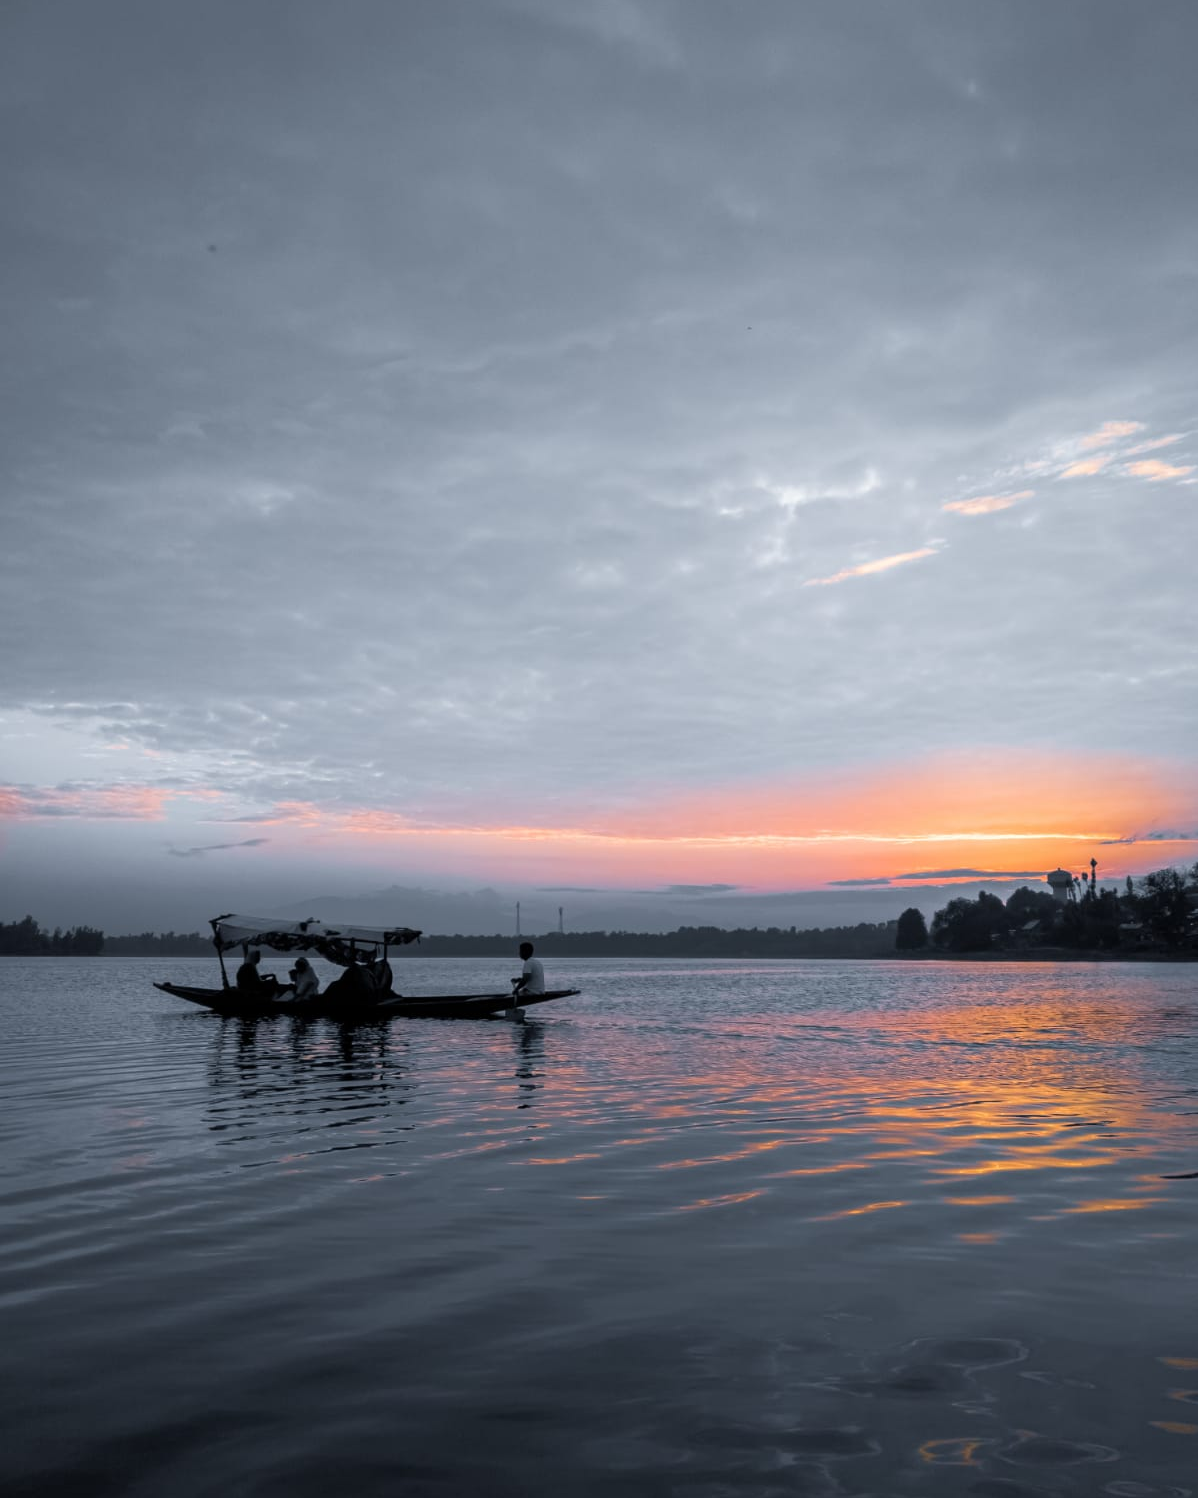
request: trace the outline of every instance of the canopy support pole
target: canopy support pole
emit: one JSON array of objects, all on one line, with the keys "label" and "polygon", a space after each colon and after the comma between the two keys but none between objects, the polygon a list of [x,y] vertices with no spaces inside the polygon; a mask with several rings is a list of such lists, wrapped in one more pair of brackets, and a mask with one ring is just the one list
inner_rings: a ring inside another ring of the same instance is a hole
[{"label": "canopy support pole", "polygon": [[213,931],[213,942],[216,947],[221,971],[223,989],[228,990],[230,986],[224,962],[223,953],[220,945],[217,927],[217,921],[213,919],[210,923]]}]

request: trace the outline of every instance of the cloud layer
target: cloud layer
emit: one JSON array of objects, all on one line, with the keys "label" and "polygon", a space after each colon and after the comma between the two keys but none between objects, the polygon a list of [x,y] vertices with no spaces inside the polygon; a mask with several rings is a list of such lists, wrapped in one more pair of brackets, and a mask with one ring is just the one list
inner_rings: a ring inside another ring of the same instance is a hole
[{"label": "cloud layer", "polygon": [[[889,769],[946,754],[1058,757],[1082,776],[1093,752],[1140,764],[1189,764],[1198,694],[1188,615],[1198,543],[1192,295],[1195,12],[1167,3],[1136,16],[1137,67],[1127,68],[1127,11],[1113,3],[1042,8],[1017,29],[988,8],[869,6],[869,25],[838,9],[765,5],[734,14],[637,1],[575,9],[535,0],[441,9],[362,5],[353,17],[300,0],[268,34],[244,8],[68,4],[6,14],[0,80],[10,148],[2,163],[8,271],[0,624],[0,810],[40,829],[161,822],[151,856],[183,872],[219,846],[205,818],[282,825],[314,861],[420,831],[621,827],[670,806],[681,838],[784,783],[814,796],[833,770],[856,778],[866,802]],[[1098,806],[1088,832],[1191,825],[1195,809],[1173,788],[1131,824]],[[752,882],[755,868],[695,861],[663,879]],[[592,850],[565,839],[557,876],[589,885]],[[827,862],[827,878],[897,876]],[[266,869],[279,844],[242,847]]]}]

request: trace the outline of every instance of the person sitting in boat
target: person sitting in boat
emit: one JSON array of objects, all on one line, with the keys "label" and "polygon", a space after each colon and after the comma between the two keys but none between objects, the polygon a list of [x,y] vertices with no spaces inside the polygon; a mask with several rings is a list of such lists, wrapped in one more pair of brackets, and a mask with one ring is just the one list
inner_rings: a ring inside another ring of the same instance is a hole
[{"label": "person sitting in boat", "polygon": [[261,954],[259,950],[254,949],[249,952],[237,971],[236,986],[239,991],[259,997],[274,997],[279,993],[281,986],[273,973],[262,973],[259,968]]},{"label": "person sitting in boat", "polygon": [[319,980],[307,958],[300,956],[290,974],[295,1001],[300,1002],[314,998],[320,993]]},{"label": "person sitting in boat", "polygon": [[519,954],[523,961],[523,970],[519,978],[513,980],[513,999],[522,994],[545,994],[545,981],[542,963],[535,957],[533,944],[525,941],[518,947]]},{"label": "person sitting in boat", "polygon": [[393,974],[389,961],[380,954],[372,956],[364,956],[354,969],[357,990],[364,999],[378,1001],[392,997]]},{"label": "person sitting in boat", "polygon": [[370,963],[359,961],[355,959],[349,962],[342,973],[330,983],[325,992],[325,997],[339,1005],[354,1007],[371,1004],[379,997]]}]

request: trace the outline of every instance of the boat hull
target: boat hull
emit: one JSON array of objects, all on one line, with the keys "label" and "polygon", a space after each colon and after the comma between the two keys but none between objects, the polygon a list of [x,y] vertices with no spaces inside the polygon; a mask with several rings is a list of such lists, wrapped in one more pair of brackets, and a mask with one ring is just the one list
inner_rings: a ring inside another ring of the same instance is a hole
[{"label": "boat hull", "polygon": [[[508,1011],[513,1002],[510,994],[429,995],[395,996],[375,1003],[355,1005],[324,1003],[322,994],[305,1002],[290,1002],[250,997],[235,988],[221,989],[203,988],[164,982],[153,984],[157,989],[227,1017],[256,1018],[287,1014],[308,1018],[329,1018],[347,1022],[376,1021],[398,1017],[415,1018],[485,1018]],[[579,989],[563,989],[518,997],[521,1008],[579,994]]]}]

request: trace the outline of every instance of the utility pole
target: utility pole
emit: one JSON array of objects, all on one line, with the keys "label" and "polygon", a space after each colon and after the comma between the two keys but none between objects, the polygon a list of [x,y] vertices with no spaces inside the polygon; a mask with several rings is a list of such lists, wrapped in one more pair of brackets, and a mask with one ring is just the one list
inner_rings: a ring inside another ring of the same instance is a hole
[{"label": "utility pole", "polygon": [[564,922],[563,907],[559,906],[559,935],[564,935]]}]

